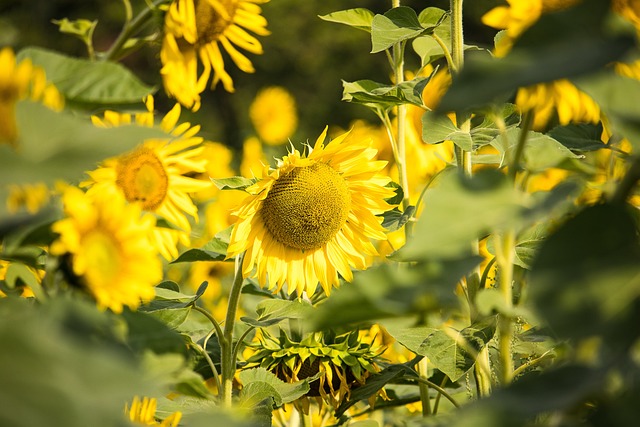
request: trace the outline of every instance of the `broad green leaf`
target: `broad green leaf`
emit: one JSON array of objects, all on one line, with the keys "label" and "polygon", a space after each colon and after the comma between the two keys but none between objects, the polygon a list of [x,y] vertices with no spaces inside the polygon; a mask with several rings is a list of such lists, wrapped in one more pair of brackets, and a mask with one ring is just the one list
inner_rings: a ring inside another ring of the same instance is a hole
[{"label": "broad green leaf", "polygon": [[418,349],[418,354],[427,356],[433,365],[448,376],[451,380],[455,382],[473,367],[478,354],[493,337],[496,327],[495,318],[490,318],[485,322],[473,325],[458,331],[452,328],[444,327],[428,336]]},{"label": "broad green leaf", "polygon": [[[529,131],[527,135],[522,161],[522,166],[527,170],[531,172],[542,172],[550,168],[557,166],[565,160],[572,158],[579,158],[582,156],[577,155],[560,143],[548,135],[533,131]],[[507,130],[505,137],[507,141],[501,137],[496,137],[491,143],[504,157],[503,163],[507,164],[511,164],[513,154],[516,150],[516,146],[520,137],[521,129],[515,127]],[[510,145],[506,147],[507,142]]]},{"label": "broad green leaf", "polygon": [[234,176],[236,177],[224,178],[211,178],[211,180],[218,189],[223,190],[245,190],[256,182],[256,180],[247,178],[240,176]]},{"label": "broad green leaf", "polygon": [[186,348],[184,340],[176,331],[171,329],[160,320],[145,312],[125,310],[121,315],[127,324],[127,342],[131,349],[138,353],[150,350],[158,354],[167,353],[173,353],[186,354]]},{"label": "broad green leaf", "polygon": [[[640,295],[640,244],[637,237],[637,226],[635,220],[626,207],[606,204],[588,207],[562,225],[541,244],[531,267],[529,296],[541,316],[559,337],[577,339],[602,333],[610,346],[617,344],[628,345],[623,342],[633,338],[637,333],[629,334],[631,330],[635,331],[634,319],[638,299]],[[618,344],[617,339],[623,340]]]},{"label": "broad green leaf", "polygon": [[431,144],[439,143],[444,141],[450,139],[450,135],[460,131],[460,130],[447,115],[436,114],[427,110],[422,116],[422,127],[423,131],[422,138],[424,142]]},{"label": "broad green leaf", "polygon": [[326,21],[348,25],[354,28],[370,32],[374,13],[367,9],[363,8],[353,8],[355,9],[342,10],[318,17]]},{"label": "broad green leaf", "polygon": [[585,152],[599,150],[608,146],[601,140],[603,128],[601,123],[595,124],[588,124],[580,123],[578,124],[571,124],[563,126],[557,126],[549,131],[548,135],[559,142],[564,146],[573,151]]},{"label": "broad green leaf", "polygon": [[505,175],[496,171],[482,170],[471,179],[454,172],[443,173],[438,181],[427,190],[424,197],[425,207],[414,228],[414,235],[403,248],[398,251],[397,258],[407,260],[454,257],[470,252],[471,242],[487,233],[518,224],[525,208],[523,196],[514,189],[512,184]]},{"label": "broad green leaf", "polygon": [[125,67],[118,63],[94,61],[69,57],[60,53],[40,48],[32,47],[24,49],[17,55],[19,60],[29,58],[36,65],[44,68],[48,80],[52,82],[67,100],[78,103],[87,104],[113,104],[138,103],[146,96],[153,92],[154,88],[145,85]]},{"label": "broad green leaf", "polygon": [[[600,370],[585,366],[563,365],[557,368],[548,370],[538,375],[532,375],[519,379],[508,386],[495,390],[489,397],[478,400],[467,405],[444,420],[447,427],[489,426],[496,427],[511,427],[535,424],[540,418],[552,413],[568,417],[575,415],[575,408],[580,407],[591,401],[594,395],[598,395],[604,386],[606,375]],[[609,419],[605,418],[604,425],[608,424]],[[618,425],[628,425],[624,423]]]},{"label": "broad green leaf", "polygon": [[415,212],[415,206],[408,206],[406,210],[403,212],[396,208],[392,210],[386,212],[382,215],[384,219],[383,220],[382,225],[386,230],[391,231],[395,231],[403,227],[413,216]]},{"label": "broad green leaf", "polygon": [[171,138],[167,134],[157,129],[132,125],[113,128],[98,128],[86,120],[65,112],[55,112],[39,104],[28,101],[19,101],[16,105],[16,118],[19,132],[18,151],[5,144],[0,144],[0,182],[15,184],[41,182],[52,184],[58,180],[75,182],[81,179],[85,171],[94,169],[98,163],[110,157],[124,153],[150,138]]},{"label": "broad green leaf", "polygon": [[443,112],[467,110],[480,105],[505,100],[512,95],[517,88],[564,78],[570,78],[594,72],[623,57],[635,44],[633,37],[629,35],[614,34],[607,30],[607,19],[611,13],[609,4],[600,0],[584,0],[574,7],[553,13],[543,14],[537,22],[519,38],[512,50],[505,58],[496,59],[484,54],[478,55],[467,55],[464,67],[438,106],[438,110]]},{"label": "broad green leaf", "polygon": [[170,308],[154,310],[149,312],[152,316],[161,321],[171,329],[176,329],[183,324],[189,315],[191,308],[187,307],[185,308]]},{"label": "broad green leaf", "polygon": [[434,310],[441,311],[457,306],[458,300],[454,292],[457,284],[461,278],[479,264],[481,258],[477,256],[466,256],[454,259],[432,259],[425,262],[384,264],[355,275],[353,282],[334,291],[329,299],[314,309],[309,321],[314,330],[342,327],[352,324],[367,323],[375,320],[406,316],[412,314],[422,315]]},{"label": "broad green leaf", "polygon": [[240,319],[246,323],[258,327],[264,327],[272,325],[291,318],[298,319],[304,319],[309,317],[314,308],[308,302],[301,300],[292,300],[294,301],[275,299],[263,300],[257,305],[256,310],[258,316],[257,320],[245,317]]},{"label": "broad green leaf", "polygon": [[359,103],[374,109],[388,109],[398,105],[409,103],[418,106],[423,106],[422,96],[422,92],[430,78],[428,77],[416,77],[415,79],[403,82],[398,85],[387,85],[369,80],[361,80],[354,82],[349,82],[343,81],[343,95],[342,100],[349,102]]},{"label": "broad green leaf", "polygon": [[171,262],[171,264],[185,262],[208,261],[227,261],[227,251],[230,233],[230,228],[228,228],[219,233],[215,236],[200,249],[195,248],[187,250],[176,259]]},{"label": "broad green leaf", "polygon": [[415,11],[409,7],[401,6],[389,10],[383,15],[375,15],[371,23],[372,53],[380,52],[400,42],[417,37],[426,30],[422,26]]},{"label": "broad green leaf", "polygon": [[[92,426],[99,427],[126,426],[123,414],[124,402],[130,402],[134,395],[146,396],[161,392],[154,380],[140,376],[140,367],[127,352],[108,343],[99,325],[110,317],[109,313],[99,312],[96,307],[83,303],[80,311],[75,309],[80,303],[67,298],[46,304],[33,304],[22,298],[7,297],[0,299],[0,318],[5,319],[0,324],[0,340],[2,347],[0,354],[0,399],[8,410],[0,411],[0,425],[16,427],[51,426],[81,427]],[[86,311],[91,315],[82,316]]]},{"label": "broad green leaf", "polygon": [[309,384],[307,380],[299,381],[291,383],[286,383],[277,377],[271,372],[263,368],[245,369],[238,374],[243,386],[240,395],[240,406],[251,407],[268,398],[272,398],[276,407],[280,407],[285,403],[291,402],[305,395],[309,390]]},{"label": "broad green leaf", "polygon": [[418,20],[421,25],[425,28],[431,27],[439,25],[447,26],[444,20],[448,18],[448,14],[442,9],[435,7],[427,7],[422,10],[418,16]]}]

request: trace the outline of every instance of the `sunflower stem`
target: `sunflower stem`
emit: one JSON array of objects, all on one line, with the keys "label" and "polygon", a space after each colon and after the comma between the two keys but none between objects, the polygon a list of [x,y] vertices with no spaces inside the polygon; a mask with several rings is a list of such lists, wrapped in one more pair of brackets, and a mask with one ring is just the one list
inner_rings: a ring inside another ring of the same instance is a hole
[{"label": "sunflower stem", "polygon": [[126,21],[120,33],[115,41],[109,49],[109,50],[99,55],[99,58],[105,61],[115,61],[122,58],[123,49],[128,40],[147,24],[148,20],[152,17],[153,12],[156,11],[161,4],[170,2],[167,0],[157,0],[150,5],[151,6],[145,8],[137,15],[133,18],[131,18],[131,6],[127,7],[127,3],[125,0],[125,7]]},{"label": "sunflower stem", "polygon": [[503,385],[507,385],[512,381],[514,372],[514,365],[511,350],[513,335],[513,320],[511,314],[513,306],[513,294],[512,290],[513,282],[513,265],[515,254],[515,233],[512,229],[507,231],[502,235],[497,235],[495,241],[496,258],[499,271],[499,289],[503,299],[504,307],[504,312],[498,314],[499,354],[501,362],[501,381]]},{"label": "sunflower stem", "polygon": [[[425,417],[430,416],[432,413],[431,402],[429,390],[429,383],[425,382],[419,382],[419,387],[420,395],[422,406],[422,415]],[[427,357],[423,357],[418,363],[418,373],[421,377],[419,378],[428,379],[428,361]]]},{"label": "sunflower stem", "polygon": [[228,299],[228,304],[223,333],[223,338],[220,342],[221,352],[222,393],[222,406],[227,407],[232,407],[232,392],[233,380],[236,370],[236,358],[237,352],[234,351],[233,340],[233,335],[236,317],[244,278],[242,272],[242,266],[244,257],[244,253],[235,257],[235,275]]}]

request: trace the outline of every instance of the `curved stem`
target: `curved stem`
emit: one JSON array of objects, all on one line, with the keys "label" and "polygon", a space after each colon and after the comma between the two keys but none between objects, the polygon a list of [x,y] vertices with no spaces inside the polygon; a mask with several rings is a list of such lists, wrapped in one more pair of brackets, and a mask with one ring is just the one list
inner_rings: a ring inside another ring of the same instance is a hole
[{"label": "curved stem", "polygon": [[248,334],[256,328],[253,326],[249,326],[247,330],[245,330],[241,336],[239,338],[236,343],[233,347],[232,359],[236,362],[239,351],[241,345]]},{"label": "curved stem", "polygon": [[440,394],[446,398],[457,408],[461,407],[460,406],[453,398],[448,392],[438,385],[426,379],[419,377],[415,380],[420,383],[424,383],[428,385],[432,388],[439,392]]},{"label": "curved stem", "polygon": [[456,73],[458,71],[457,66],[453,59],[448,47],[440,37],[435,33],[431,34],[431,35],[443,51],[445,58],[447,62],[448,66],[452,73]]},{"label": "curved stem", "polygon": [[[433,413],[434,417],[437,413],[439,406],[440,401],[442,394],[440,393],[439,392],[435,399],[434,404]],[[441,388],[445,388],[444,387],[448,380],[448,377],[445,375],[440,385]]]},{"label": "curved stem", "polygon": [[[120,59],[120,55],[125,44],[132,36],[144,26],[151,17],[153,12],[162,4],[168,2],[168,0],[156,0],[151,6],[144,9],[133,19],[128,19],[118,37],[109,50],[99,56],[101,59],[107,61],[111,60],[114,61]],[[128,10],[125,5],[127,15],[131,14],[130,7]]]},{"label": "curved stem", "polygon": [[[509,175],[514,181],[520,168],[520,161],[523,156],[527,138],[533,124],[534,115],[531,109],[525,113],[523,120],[519,137],[517,142],[516,149],[512,158],[511,163],[509,166]],[[508,143],[506,146],[508,150]]]},{"label": "curved stem", "polygon": [[244,278],[242,272],[242,266],[244,257],[244,253],[237,256],[235,260],[235,275],[228,299],[228,304],[223,333],[223,339],[221,345],[222,383],[222,405],[226,407],[231,407],[232,403],[232,385],[236,370],[236,359],[234,358],[233,343],[233,335],[236,317]]},{"label": "curved stem", "polygon": [[194,304],[193,306],[192,304],[193,309],[201,313],[211,322],[218,337],[220,343],[222,346],[222,340],[224,340],[223,332],[222,329],[219,324],[216,320],[209,312],[202,308]]},{"label": "curved stem", "polygon": [[[429,384],[421,382],[419,384],[420,395],[422,406],[422,415],[426,417],[432,414],[431,403],[429,392]],[[428,380],[428,358],[424,356],[418,363],[418,371],[419,377],[423,379]]]}]

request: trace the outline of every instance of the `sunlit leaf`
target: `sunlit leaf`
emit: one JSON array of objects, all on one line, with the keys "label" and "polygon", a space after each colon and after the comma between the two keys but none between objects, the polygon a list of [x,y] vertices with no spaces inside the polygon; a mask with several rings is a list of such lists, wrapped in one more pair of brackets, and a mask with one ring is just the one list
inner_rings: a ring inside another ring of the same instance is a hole
[{"label": "sunlit leaf", "polygon": [[222,178],[211,178],[211,180],[218,189],[223,190],[244,190],[255,183],[256,181],[255,179],[251,179],[240,176],[234,176],[236,177]]},{"label": "sunlit leaf", "polygon": [[153,92],[153,88],[145,85],[125,67],[118,63],[93,61],[86,59],[73,58],[56,52],[40,48],[32,47],[24,49],[17,55],[19,59],[29,58],[36,65],[44,68],[48,80],[52,82],[67,100],[84,104],[111,104],[138,103],[147,95]]},{"label": "sunlit leaf", "polygon": [[417,37],[426,30],[422,26],[415,11],[409,7],[401,6],[389,10],[383,15],[375,15],[371,23],[372,53],[376,53],[387,49],[396,43]]},{"label": "sunlit leaf", "polygon": [[319,17],[323,20],[347,25],[357,29],[363,30],[369,32],[371,31],[371,25],[374,15],[374,13],[367,9],[363,8],[354,8],[335,12],[320,16]]},{"label": "sunlit leaf", "polygon": [[251,407],[266,399],[271,398],[277,408],[286,403],[291,402],[306,394],[309,390],[309,384],[307,380],[299,381],[291,383],[286,383],[264,368],[245,369],[239,373],[240,382],[244,385],[240,394],[240,406]]},{"label": "sunlit leaf", "polygon": [[597,124],[588,124],[580,123],[578,124],[571,124],[563,126],[557,126],[549,131],[548,135],[559,142],[564,146],[573,151],[585,152],[599,150],[608,146],[601,140],[603,128],[601,123]]}]

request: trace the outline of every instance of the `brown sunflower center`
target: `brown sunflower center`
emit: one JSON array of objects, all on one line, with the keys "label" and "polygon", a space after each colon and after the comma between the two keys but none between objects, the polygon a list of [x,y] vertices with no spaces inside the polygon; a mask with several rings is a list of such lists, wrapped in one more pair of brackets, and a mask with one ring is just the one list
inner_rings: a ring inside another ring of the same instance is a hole
[{"label": "brown sunflower center", "polygon": [[236,12],[237,6],[237,0],[196,0],[195,4],[196,26],[198,40],[197,45],[203,45],[217,41],[229,25],[233,22],[233,18]]},{"label": "brown sunflower center", "polygon": [[339,230],[345,222],[350,210],[351,201],[350,192],[344,179],[335,169],[324,163],[316,163],[310,166],[298,167],[281,176],[276,180],[263,203],[261,210],[262,218],[267,229],[278,242],[289,247],[302,250],[312,250],[320,247],[331,239]]},{"label": "brown sunflower center", "polygon": [[118,163],[116,183],[119,187],[123,189],[126,199],[131,202],[142,202],[143,209],[152,211],[158,208],[164,200],[167,194],[168,186],[168,176],[163,164],[153,151],[146,148],[140,148],[132,153],[121,157]]}]

